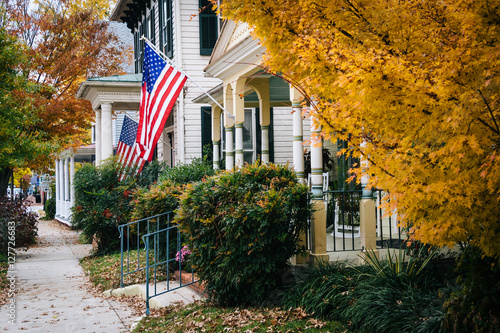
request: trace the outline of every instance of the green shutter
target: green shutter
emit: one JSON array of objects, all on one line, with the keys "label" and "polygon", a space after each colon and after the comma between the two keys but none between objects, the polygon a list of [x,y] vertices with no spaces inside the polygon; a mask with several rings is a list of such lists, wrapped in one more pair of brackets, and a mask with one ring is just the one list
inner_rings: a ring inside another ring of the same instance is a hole
[{"label": "green shutter", "polygon": [[206,8],[199,14],[200,49],[200,55],[211,55],[216,42],[218,36],[217,25],[217,14],[213,11],[212,6],[208,0],[199,0],[200,9]]},{"label": "green shutter", "polygon": [[204,149],[207,144],[210,148],[212,145],[212,133],[211,135],[212,127],[212,122],[211,107],[201,107],[201,142],[202,156],[205,156],[205,151]]}]

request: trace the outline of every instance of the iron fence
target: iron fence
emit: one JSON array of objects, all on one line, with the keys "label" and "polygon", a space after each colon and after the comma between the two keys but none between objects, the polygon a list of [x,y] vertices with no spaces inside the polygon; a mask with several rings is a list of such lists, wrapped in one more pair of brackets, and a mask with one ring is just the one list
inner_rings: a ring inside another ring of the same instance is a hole
[{"label": "iron fence", "polygon": [[[124,284],[124,277],[138,272],[145,271],[146,310],[146,314],[150,314],[150,299],[178,289],[198,282],[192,269],[190,273],[184,273],[183,262],[182,236],[176,225],[171,225],[171,220],[174,212],[168,212],[161,214],[149,217],[118,226],[121,243],[120,286],[123,288]],[[177,270],[179,271],[179,278],[178,285],[174,282],[170,282],[170,275]],[[183,283],[183,275],[190,274],[192,279],[187,283]],[[166,286],[161,288],[158,286],[159,282],[164,282],[166,280]],[[137,255],[130,255],[133,251],[137,251]]]},{"label": "iron fence", "polygon": [[[198,280],[190,266],[190,272],[186,273],[184,262],[181,238],[183,236],[176,225],[150,233],[143,236],[146,252],[146,313],[148,316],[150,312],[149,299],[171,292],[198,282]],[[159,270],[166,272],[166,276],[169,277],[172,270],[178,270],[179,274],[179,279],[178,283],[172,284],[168,281],[164,290],[159,290],[158,285],[159,280],[158,275]],[[190,281],[186,283],[183,281],[183,275],[190,275]],[[151,291],[149,287],[151,282],[153,286]]]},{"label": "iron fence", "polygon": [[[327,221],[327,252],[352,251],[361,250],[360,229],[360,203],[362,199],[362,190],[341,190],[337,191],[324,191],[324,199],[326,203]],[[399,248],[403,244],[402,239],[404,235],[397,223],[397,212],[386,212],[379,206],[386,194],[380,190],[375,190],[373,193],[373,198],[376,202],[376,239],[377,248]]]}]

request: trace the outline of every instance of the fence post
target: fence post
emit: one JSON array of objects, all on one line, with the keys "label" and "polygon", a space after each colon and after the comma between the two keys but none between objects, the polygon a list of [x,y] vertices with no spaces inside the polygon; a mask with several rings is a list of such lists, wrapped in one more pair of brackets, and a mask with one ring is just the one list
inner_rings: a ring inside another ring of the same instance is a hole
[{"label": "fence post", "polygon": [[375,203],[373,199],[362,199],[360,203],[360,229],[361,245],[362,249],[360,255],[360,263],[364,264],[365,260],[365,256],[367,251],[374,253],[377,259],[379,255],[376,246],[376,212]]},{"label": "fence post", "polygon": [[[373,199],[373,192],[367,187],[368,183],[368,175],[366,175],[366,171],[368,164],[367,158],[363,158],[361,161],[361,166],[363,169],[364,174],[361,178],[362,194],[362,199],[360,203],[360,238],[361,243],[360,260],[360,264],[364,264],[367,251],[368,252],[372,252],[379,259],[379,254],[376,245],[376,205]],[[360,147],[364,148],[367,142],[363,142]]]},{"label": "fence post", "polygon": [[312,217],[311,226],[311,236],[312,241],[311,248],[311,252],[309,258],[310,264],[320,261],[329,261],[329,256],[326,251],[326,206],[325,202],[321,199],[316,199],[312,201],[314,212]]}]

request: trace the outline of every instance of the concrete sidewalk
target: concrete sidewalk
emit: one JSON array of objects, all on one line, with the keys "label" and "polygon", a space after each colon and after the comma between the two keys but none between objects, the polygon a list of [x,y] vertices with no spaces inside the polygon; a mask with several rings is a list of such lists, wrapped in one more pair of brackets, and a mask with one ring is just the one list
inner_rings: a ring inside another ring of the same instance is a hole
[{"label": "concrete sidewalk", "polygon": [[76,232],[69,230],[53,221],[39,221],[39,237],[37,246],[30,248],[27,252],[17,251],[15,270],[8,273],[15,275],[18,282],[15,296],[7,301],[15,300],[15,324],[9,323],[9,302],[1,308],[0,325],[0,331],[53,332],[128,332],[135,318],[130,310],[122,303],[109,299],[93,296],[85,287],[85,281],[84,273],[79,264],[79,259],[89,254],[92,245],[79,245],[76,240]]}]

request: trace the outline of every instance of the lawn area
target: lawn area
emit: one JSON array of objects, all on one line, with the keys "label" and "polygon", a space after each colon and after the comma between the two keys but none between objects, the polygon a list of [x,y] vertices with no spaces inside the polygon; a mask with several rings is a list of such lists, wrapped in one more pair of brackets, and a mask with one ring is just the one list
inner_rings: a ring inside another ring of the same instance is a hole
[{"label": "lawn area", "polygon": [[[80,263],[85,272],[97,288],[101,291],[103,291],[120,287],[120,252],[108,255],[100,256],[91,256],[81,259]],[[144,283],[146,279],[145,270],[131,274],[124,277],[124,285],[128,285]],[[130,251],[129,258],[129,269],[131,271],[137,268],[137,250]],[[139,257],[139,267],[145,267],[146,263],[145,256],[146,258],[145,251],[141,251]],[[157,279],[161,281],[167,279],[166,275],[160,271],[157,271]],[[150,278],[153,278],[153,273],[150,273]],[[126,265],[126,258],[124,258],[124,265]],[[123,271],[127,271],[125,266]]]},{"label": "lawn area", "polygon": [[350,332],[345,326],[337,322],[315,319],[300,309],[295,309],[287,311],[277,308],[222,308],[204,301],[200,301],[186,306],[180,304],[174,305],[155,311],[150,316],[144,317],[133,332],[250,332]]},{"label": "lawn area", "polygon": [[[302,309],[295,309],[288,311],[277,308],[223,308],[205,301],[200,301],[189,305],[177,304],[158,310],[152,310],[152,314],[142,320],[134,332],[279,332],[349,332],[344,325],[337,322],[318,320],[305,313]],[[120,253],[102,256],[90,256],[81,260],[81,266],[99,291],[120,287]],[[145,282],[145,271],[126,276],[124,283],[126,285]],[[130,251],[130,268],[137,266],[137,251]],[[142,251],[139,258],[141,267],[145,266],[145,255]],[[134,306],[138,305],[142,308],[142,302],[138,303],[136,299]],[[130,299],[124,298],[124,302],[130,302]],[[166,279],[165,274],[161,278]]]}]

